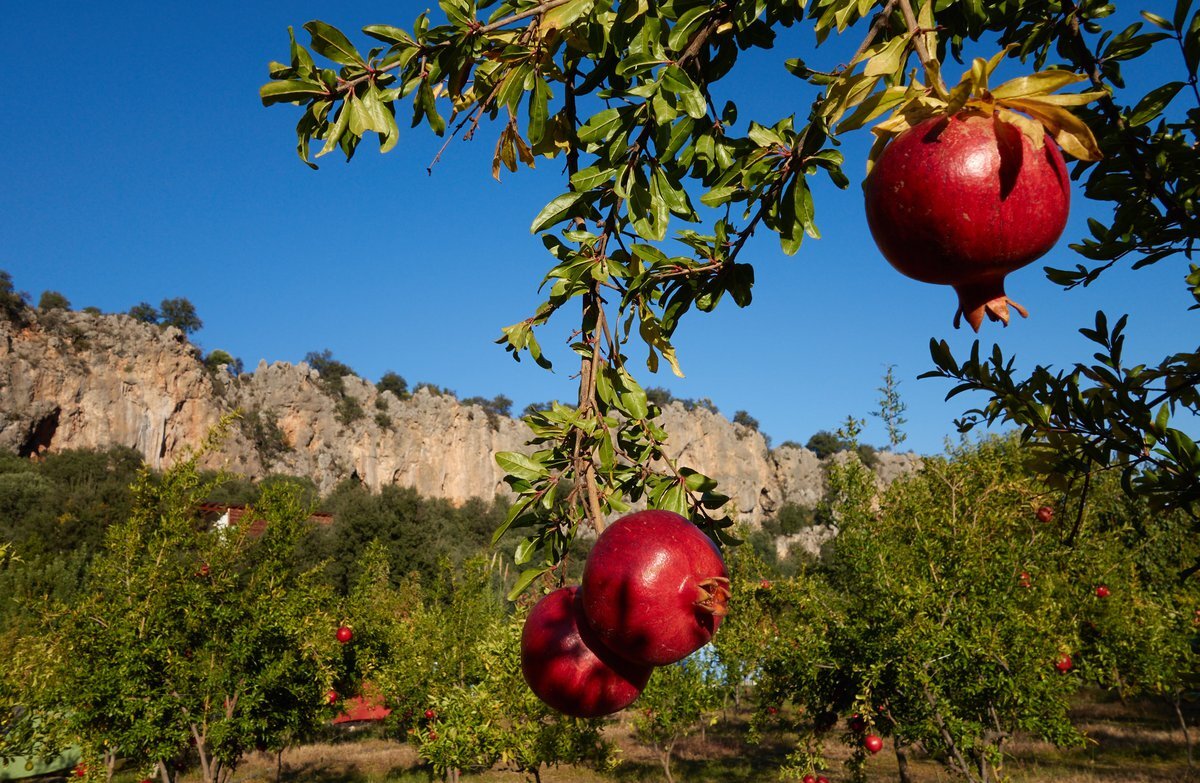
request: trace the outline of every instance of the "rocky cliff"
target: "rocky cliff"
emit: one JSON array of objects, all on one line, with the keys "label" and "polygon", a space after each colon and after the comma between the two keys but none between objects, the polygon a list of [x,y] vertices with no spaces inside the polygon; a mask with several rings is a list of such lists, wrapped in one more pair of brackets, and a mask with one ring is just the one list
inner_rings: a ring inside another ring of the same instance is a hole
[{"label": "rocky cliff", "polygon": [[[236,375],[206,368],[196,347],[178,330],[138,322],[128,316],[59,311],[38,314],[29,310],[23,324],[0,320],[0,449],[25,456],[52,450],[126,445],[137,449],[153,467],[165,467],[199,443],[210,428],[235,410],[244,414],[211,465],[256,478],[274,472],[311,476],[324,491],[352,476],[374,489],[391,483],[415,488],[424,495],[460,500],[506,490],[493,456],[499,450],[523,450],[526,433],[523,423],[424,389],[403,400],[357,377],[344,377],[336,394],[308,364],[262,363],[252,372]],[[787,501],[813,506],[823,492],[822,461],[804,448],[784,447],[771,450],[760,433],[701,407],[690,411],[675,402],[664,409],[663,420],[680,461],[718,479],[745,521],[757,525]],[[882,454],[877,471],[886,480],[920,463],[915,455]]]}]

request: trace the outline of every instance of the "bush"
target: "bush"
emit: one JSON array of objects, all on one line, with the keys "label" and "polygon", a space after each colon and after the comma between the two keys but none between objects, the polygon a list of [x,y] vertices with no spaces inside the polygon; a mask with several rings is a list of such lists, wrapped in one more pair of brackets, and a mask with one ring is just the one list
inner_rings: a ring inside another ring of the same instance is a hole
[{"label": "bush", "polygon": [[343,395],[338,401],[336,405],[335,412],[336,419],[342,424],[347,426],[354,422],[364,417],[365,413],[359,401],[347,395]]},{"label": "bush", "polygon": [[28,302],[28,293],[14,291],[12,279],[8,272],[0,270],[0,315],[13,322],[22,321]]},{"label": "bush", "polygon": [[196,312],[194,305],[186,298],[163,299],[160,304],[159,323],[165,326],[173,326],[180,329],[185,334],[189,335],[201,329],[203,324]]},{"label": "bush", "polygon": [[234,357],[224,350],[216,349],[209,353],[204,360],[204,364],[209,371],[215,374],[224,366],[228,372],[236,377],[244,371],[244,365],[241,359]]},{"label": "bush", "polygon": [[243,433],[254,445],[265,465],[269,464],[291,450],[284,433],[279,426],[277,417],[272,413],[253,409],[244,414],[240,420]]},{"label": "bush", "polygon": [[407,381],[400,375],[392,371],[389,371],[384,373],[376,384],[377,390],[381,393],[386,392],[390,392],[402,401],[410,396]]},{"label": "bush", "polygon": [[70,310],[70,302],[64,295],[56,291],[48,290],[42,293],[38,305],[38,309],[44,312],[52,310]]}]

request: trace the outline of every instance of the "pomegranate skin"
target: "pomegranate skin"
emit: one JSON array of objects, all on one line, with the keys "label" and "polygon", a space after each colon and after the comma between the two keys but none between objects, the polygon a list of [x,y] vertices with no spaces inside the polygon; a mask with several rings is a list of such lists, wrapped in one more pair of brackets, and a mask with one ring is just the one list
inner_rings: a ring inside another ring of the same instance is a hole
[{"label": "pomegranate skin", "polygon": [[680,660],[710,641],[725,612],[729,594],[729,577],[718,549],[702,531],[685,518],[672,512],[652,510],[629,515],[612,524],[599,536],[585,564],[582,580],[583,608],[588,621],[611,650],[639,665],[662,666]]},{"label": "pomegranate skin", "polygon": [[926,119],[896,137],[884,150],[864,184],[867,222],[883,255],[900,272],[919,281],[953,286],[960,297],[955,327],[963,316],[977,332],[985,316],[1007,324],[1009,303],[1024,317],[1026,311],[1005,295],[1003,281],[1008,273],[1032,262],[1053,248],[1065,228],[1070,203],[1069,180],[1063,156],[1048,135],[1041,151],[1014,126],[996,117],[970,111],[951,116]]},{"label": "pomegranate skin", "polygon": [[547,705],[564,714],[584,718],[597,717],[619,711],[636,700],[648,682],[652,669],[635,665],[615,655],[603,645],[584,620],[578,587],[564,587],[544,597],[531,611],[524,625],[521,641],[522,672],[532,691]]}]

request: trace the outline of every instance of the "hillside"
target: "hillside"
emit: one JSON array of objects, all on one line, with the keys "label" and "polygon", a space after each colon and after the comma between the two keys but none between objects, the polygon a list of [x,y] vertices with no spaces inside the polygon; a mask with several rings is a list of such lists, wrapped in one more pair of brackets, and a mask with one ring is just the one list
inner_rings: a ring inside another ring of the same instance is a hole
[{"label": "hillside", "polygon": [[[148,324],[120,314],[27,310],[21,323],[0,319],[0,450],[25,456],[76,448],[133,447],[155,468],[167,466],[200,442],[211,427],[236,410],[243,414],[221,451],[208,465],[255,478],[278,472],[311,477],[324,492],[346,478],[356,478],[373,489],[392,484],[414,488],[423,495],[459,501],[506,491],[493,456],[497,451],[526,449],[524,424],[424,388],[404,400],[352,375],[333,385],[305,363],[261,362],[253,372],[209,371],[198,350],[179,329]],[[770,449],[762,433],[699,406],[690,411],[676,401],[665,407],[662,419],[680,461],[718,479],[734,500],[742,520],[757,526],[787,501],[812,507],[823,494],[821,461],[811,451],[791,446]],[[920,463],[916,455],[881,453],[876,471],[884,482]]]}]

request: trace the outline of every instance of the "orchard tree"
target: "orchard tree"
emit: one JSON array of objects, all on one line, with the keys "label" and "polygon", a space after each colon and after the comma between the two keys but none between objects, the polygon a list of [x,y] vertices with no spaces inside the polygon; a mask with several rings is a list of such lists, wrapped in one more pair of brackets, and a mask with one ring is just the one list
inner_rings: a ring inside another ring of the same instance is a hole
[{"label": "orchard tree", "polygon": [[645,690],[631,709],[636,710],[632,723],[635,738],[655,749],[668,783],[674,782],[671,764],[675,748],[680,740],[703,728],[706,721],[715,722],[714,712],[721,706],[722,684],[715,658],[698,652],[681,661],[656,670]]},{"label": "orchard tree", "polygon": [[196,312],[194,305],[186,298],[169,298],[161,301],[159,311],[159,323],[168,326],[174,326],[189,335],[201,329],[203,324]]},{"label": "orchard tree", "polygon": [[[305,736],[333,715],[325,697],[342,663],[330,590],[313,571],[299,571],[292,564],[310,512],[298,487],[279,482],[267,487],[241,526],[209,532],[196,515],[210,488],[199,474],[194,456],[155,478],[146,471],[134,488],[135,506],[127,519],[109,529],[104,549],[93,559],[82,598],[69,604],[48,607],[45,620],[50,652],[44,663],[51,673],[45,686],[23,694],[31,702],[57,711],[72,736],[97,763],[89,764],[92,774],[111,776],[118,757],[147,772],[155,770],[169,783],[179,764],[195,757],[205,783],[224,783],[246,751],[259,747],[278,749]],[[265,531],[257,536],[250,526],[254,520],[266,521]]]}]

